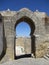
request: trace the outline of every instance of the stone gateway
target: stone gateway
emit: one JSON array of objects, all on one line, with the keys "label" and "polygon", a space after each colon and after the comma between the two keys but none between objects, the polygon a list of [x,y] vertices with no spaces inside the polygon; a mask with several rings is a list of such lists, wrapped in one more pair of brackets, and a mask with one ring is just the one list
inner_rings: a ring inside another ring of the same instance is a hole
[{"label": "stone gateway", "polygon": [[[49,18],[46,14],[45,12],[40,12],[37,10],[34,12],[26,8],[22,8],[21,10],[17,11],[10,11],[9,9],[5,11],[0,11],[0,58],[1,62],[10,61],[10,60],[14,60],[15,56],[15,39],[16,41],[19,40],[15,38],[16,36],[16,34],[15,29],[18,24],[22,21],[24,21],[29,25],[31,30],[30,35],[30,41],[31,39],[30,44],[28,43],[30,42],[27,42],[28,44],[26,44],[26,48],[28,51],[27,45],[29,44],[29,52],[26,52],[31,54],[32,55],[30,56],[35,55],[33,56],[37,58],[44,57],[44,55],[49,54]],[[27,41],[29,41],[28,38]]]}]

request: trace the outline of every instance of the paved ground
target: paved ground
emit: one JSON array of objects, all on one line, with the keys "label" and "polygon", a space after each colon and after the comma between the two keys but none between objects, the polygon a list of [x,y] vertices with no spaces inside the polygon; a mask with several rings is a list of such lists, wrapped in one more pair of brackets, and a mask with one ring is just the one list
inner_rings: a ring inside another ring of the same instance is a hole
[{"label": "paved ground", "polygon": [[0,64],[1,65],[49,65],[49,59],[47,59],[41,58],[43,59],[39,58],[37,59],[31,58],[23,58],[16,60],[7,62],[2,64]]}]

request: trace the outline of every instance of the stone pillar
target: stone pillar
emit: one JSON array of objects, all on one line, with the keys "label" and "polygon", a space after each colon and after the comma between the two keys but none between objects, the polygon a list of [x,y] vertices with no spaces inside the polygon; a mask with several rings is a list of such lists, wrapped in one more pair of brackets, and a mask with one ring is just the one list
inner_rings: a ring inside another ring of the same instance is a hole
[{"label": "stone pillar", "polygon": [[[6,39],[6,53],[5,53],[5,56],[4,56],[1,61],[1,64],[2,62],[10,61],[10,60],[14,60],[14,30],[13,29],[14,27],[12,26],[12,22],[11,21],[10,18],[7,17],[5,17],[6,19],[4,19],[4,32],[5,32],[5,39]],[[7,20],[6,20],[7,19]]]},{"label": "stone pillar", "polygon": [[8,36],[7,39],[7,47],[6,54],[8,59],[10,60],[14,60],[14,37],[10,36]]},{"label": "stone pillar", "polygon": [[11,35],[7,37],[7,46],[6,55],[9,60],[14,60],[14,37]]},{"label": "stone pillar", "polygon": [[6,37],[6,42],[7,46],[5,55],[2,59],[0,63],[5,63],[3,62],[14,60],[14,37],[11,36],[13,35]]}]

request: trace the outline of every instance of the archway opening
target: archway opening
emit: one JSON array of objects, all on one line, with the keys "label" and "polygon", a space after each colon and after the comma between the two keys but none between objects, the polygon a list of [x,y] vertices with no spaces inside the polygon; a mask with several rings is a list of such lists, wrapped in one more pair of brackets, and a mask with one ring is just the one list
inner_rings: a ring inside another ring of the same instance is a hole
[{"label": "archway opening", "polygon": [[24,21],[20,22],[16,27],[16,37],[30,37],[30,34],[31,30],[29,25]]},{"label": "archway opening", "polygon": [[[35,24],[34,23],[30,18],[26,17],[22,17],[22,18],[17,21],[16,20],[15,29],[15,59],[26,57],[31,57],[32,52],[34,56],[35,54],[35,36],[33,34],[35,30]],[[17,30],[18,30],[18,31],[17,32]],[[26,30],[26,31],[25,32],[25,30]]]}]

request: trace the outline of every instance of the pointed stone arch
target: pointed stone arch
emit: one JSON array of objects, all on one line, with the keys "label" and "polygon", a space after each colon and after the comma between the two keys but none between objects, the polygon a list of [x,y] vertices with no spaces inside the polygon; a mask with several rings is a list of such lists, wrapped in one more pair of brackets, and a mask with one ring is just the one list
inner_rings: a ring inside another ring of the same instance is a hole
[{"label": "pointed stone arch", "polygon": [[[21,21],[21,20],[25,20],[28,19],[28,20],[31,20],[33,24],[33,22],[36,28],[35,33],[35,34],[40,20],[38,18],[32,11],[26,8],[24,8],[16,12],[16,14],[12,17],[12,24],[13,24],[13,27],[15,29],[15,25],[18,23],[19,20]],[[26,18],[26,19],[25,18]],[[20,20],[21,19],[21,20]]]},{"label": "pointed stone arch", "polygon": [[[32,11],[26,8],[24,8],[16,12],[16,14],[12,17],[12,23],[13,25],[12,25],[13,26],[13,30],[15,30],[15,27],[19,22],[24,20],[25,21],[26,20],[28,24],[28,20],[31,20],[29,22],[31,21],[31,24],[29,23],[30,26],[31,26],[31,29],[33,29],[34,26],[34,32],[31,32],[31,37],[36,37],[36,36],[40,36],[40,38],[38,37],[38,39],[41,39],[42,40],[44,34],[45,34],[45,31],[43,32],[44,29],[44,21],[42,25],[42,19],[40,19],[39,17],[34,14],[34,12],[32,12]],[[35,40],[35,42],[33,41],[34,44],[36,42],[37,43],[38,41]],[[36,45],[33,45],[34,47],[37,46],[37,44]],[[15,31],[14,31],[14,36],[15,36]],[[33,34],[35,35],[33,36]],[[35,51],[32,51],[35,52]],[[34,49],[35,50],[35,48]],[[33,30],[32,30],[33,31]],[[40,35],[41,35],[41,36]],[[33,39],[34,40],[34,39]],[[34,54],[35,55],[35,54]]]},{"label": "pointed stone arch", "polygon": [[[28,23],[31,29],[31,41],[32,39],[31,43],[34,43],[30,45],[33,46],[31,50],[31,55],[33,52],[35,56],[35,50],[36,52],[35,45],[35,35],[33,35],[35,32],[36,31],[39,20],[38,17],[35,16],[33,12],[25,8],[23,9],[22,9],[15,14],[12,18],[13,27],[14,31],[14,36],[15,34],[15,28],[17,25],[18,24],[22,21],[26,21],[26,23]],[[33,40],[34,40],[34,41],[33,42]]]},{"label": "pointed stone arch", "polygon": [[37,21],[39,21],[38,17],[30,10],[26,8],[24,8],[22,9],[17,12],[16,13],[12,18],[12,20],[14,24],[15,25],[19,19],[24,18],[24,17],[28,18],[33,21],[36,26],[38,23]]}]

